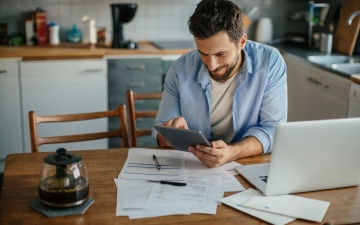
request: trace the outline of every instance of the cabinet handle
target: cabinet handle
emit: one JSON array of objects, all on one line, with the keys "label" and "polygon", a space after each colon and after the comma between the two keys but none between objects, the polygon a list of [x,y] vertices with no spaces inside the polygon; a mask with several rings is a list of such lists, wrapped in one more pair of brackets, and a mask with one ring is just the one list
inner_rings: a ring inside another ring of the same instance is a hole
[{"label": "cabinet handle", "polygon": [[308,76],[307,80],[315,84],[320,86],[321,85],[323,84],[319,81],[313,78],[309,77]]},{"label": "cabinet handle", "polygon": [[130,70],[144,70],[145,69],[145,65],[143,64],[136,65],[128,64],[127,64],[126,68]]},{"label": "cabinet handle", "polygon": [[356,99],[357,95],[357,91],[355,90],[353,93],[353,97],[355,97]]},{"label": "cabinet handle", "polygon": [[128,82],[126,85],[129,87],[144,87],[145,85],[145,83],[143,82],[131,82],[133,83]]},{"label": "cabinet handle", "polygon": [[102,72],[105,70],[103,68],[99,68],[97,69],[87,69],[85,72],[89,73]]},{"label": "cabinet handle", "polygon": [[7,70],[0,70],[0,74],[3,74],[7,73]]}]

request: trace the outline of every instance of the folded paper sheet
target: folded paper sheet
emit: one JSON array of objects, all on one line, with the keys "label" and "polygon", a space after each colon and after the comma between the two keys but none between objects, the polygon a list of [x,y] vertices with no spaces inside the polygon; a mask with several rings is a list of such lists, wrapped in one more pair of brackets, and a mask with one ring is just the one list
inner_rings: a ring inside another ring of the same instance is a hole
[{"label": "folded paper sheet", "polygon": [[283,215],[290,216],[307,220],[318,222],[322,221],[328,208],[330,204],[329,202],[322,201],[291,195],[281,195],[279,196],[252,196],[245,204],[245,206],[253,208]]},{"label": "folded paper sheet", "polygon": [[263,220],[269,223],[278,225],[290,223],[296,219],[295,217],[291,217],[272,213],[256,209],[250,208],[243,206],[251,197],[256,196],[264,196],[258,191],[250,188],[245,191],[232,195],[222,199],[220,199],[220,203],[221,202],[232,207],[248,214]]}]

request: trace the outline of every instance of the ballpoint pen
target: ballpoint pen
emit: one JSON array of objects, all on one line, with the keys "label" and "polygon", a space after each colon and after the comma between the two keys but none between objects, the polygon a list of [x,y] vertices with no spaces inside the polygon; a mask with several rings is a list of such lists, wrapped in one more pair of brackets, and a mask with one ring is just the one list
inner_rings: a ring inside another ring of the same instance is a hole
[{"label": "ballpoint pen", "polygon": [[157,182],[161,184],[166,184],[176,186],[185,186],[188,184],[180,182],[164,181],[148,180],[146,181],[151,182]]},{"label": "ballpoint pen", "polygon": [[161,167],[160,164],[159,164],[157,159],[155,155],[153,153],[153,159],[155,163],[158,170],[160,170]]}]

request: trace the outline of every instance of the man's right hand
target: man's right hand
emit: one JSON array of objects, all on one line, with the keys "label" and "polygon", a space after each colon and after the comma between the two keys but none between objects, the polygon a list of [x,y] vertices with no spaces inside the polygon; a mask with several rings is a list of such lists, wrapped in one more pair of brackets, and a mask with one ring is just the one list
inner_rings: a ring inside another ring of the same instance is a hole
[{"label": "man's right hand", "polygon": [[[186,120],[182,117],[176,117],[178,118],[173,118],[167,121],[160,125],[164,126],[178,128],[189,129],[187,125],[187,124]],[[159,146],[168,147],[172,147],[170,143],[159,133],[158,132],[157,139]]]}]

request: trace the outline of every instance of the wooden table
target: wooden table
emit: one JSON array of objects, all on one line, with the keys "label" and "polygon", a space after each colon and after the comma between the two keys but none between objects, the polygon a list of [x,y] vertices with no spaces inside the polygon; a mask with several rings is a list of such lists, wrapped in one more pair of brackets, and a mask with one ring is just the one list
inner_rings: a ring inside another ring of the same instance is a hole
[{"label": "wooden table", "polygon": [[[38,196],[37,190],[39,179],[39,173],[42,165],[43,159],[48,153],[31,153],[15,154],[9,155],[6,159],[3,184],[0,203],[0,224],[12,224],[16,225],[27,224],[42,225],[49,224],[53,225],[60,224],[101,224],[110,225],[141,224],[205,224],[207,225],[218,224],[224,225],[229,224],[266,224],[265,222],[225,205],[218,206],[216,215],[209,215],[199,214],[168,216],[152,218],[129,220],[128,217],[116,217],[116,202],[117,190],[113,178],[117,177],[127,157],[128,153],[128,149],[108,149],[106,150],[96,150],[82,151],[74,152],[81,155],[84,163],[87,167],[90,188],[90,192],[89,196],[95,199],[94,204],[88,209],[84,215],[49,218],[35,211],[29,206],[30,202]],[[360,223],[360,196],[358,187],[346,188],[298,194],[297,195],[331,202],[330,206],[322,223],[329,222],[332,224],[339,224]],[[248,164],[269,162],[271,155],[262,155],[237,161],[243,165]],[[243,184],[246,189],[252,186],[240,176],[236,176],[239,181]],[[307,221],[298,219],[290,224],[318,224]],[[226,193],[227,196],[235,193]]]}]

